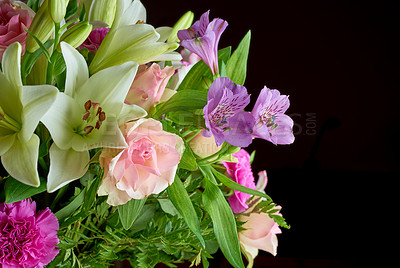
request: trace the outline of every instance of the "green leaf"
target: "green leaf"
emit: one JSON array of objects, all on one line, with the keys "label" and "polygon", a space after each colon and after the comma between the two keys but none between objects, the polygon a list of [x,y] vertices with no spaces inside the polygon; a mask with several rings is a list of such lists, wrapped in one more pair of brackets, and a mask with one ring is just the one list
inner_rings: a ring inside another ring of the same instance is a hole
[{"label": "green leaf", "polygon": [[248,32],[239,44],[237,48],[233,53],[231,57],[228,61],[226,67],[226,73],[229,78],[236,84],[243,85],[245,81],[246,77],[247,67],[247,63],[249,51],[251,35],[251,31]]},{"label": "green leaf", "polygon": [[50,62],[51,64],[51,59],[49,51],[47,49],[41,41],[32,33],[26,29],[24,30],[30,35],[31,35],[38,45],[39,45],[40,49],[47,59],[49,63]]},{"label": "green leaf", "polygon": [[138,216],[142,209],[147,199],[147,197],[143,199],[132,199],[125,204],[121,205],[118,206],[119,217],[121,221],[123,228],[126,230],[130,229],[132,225]]},{"label": "green leaf", "polygon": [[[22,58],[21,65],[21,72],[23,76],[23,77],[27,77],[28,75],[31,71],[34,65],[39,58],[43,55],[43,51],[40,49],[39,49],[32,53],[30,53],[27,51]],[[46,49],[48,49],[53,45],[54,41],[55,40],[48,40],[43,44]]]},{"label": "green leaf", "polygon": [[[204,77],[212,81],[212,75],[211,71],[207,65],[203,61],[199,61],[193,66],[182,82],[177,90],[178,91],[186,90],[191,89],[197,90],[208,89],[208,86],[204,85]],[[219,50],[218,53],[218,57],[220,64],[226,61],[230,57],[231,47],[227,47]]]},{"label": "green leaf", "polygon": [[[182,156],[179,164],[178,167],[183,169],[190,170],[192,171],[197,170],[197,164],[196,159],[190,147],[186,142],[184,138],[181,139],[184,141],[185,146],[185,150]],[[164,120],[162,121],[163,129],[164,130],[173,133],[181,137],[180,133],[175,128],[170,125]]]},{"label": "green leaf", "polygon": [[4,187],[5,195],[5,200],[7,204],[12,203],[26,199],[32,196],[43,192],[46,191],[46,181],[44,178],[40,178],[40,186],[36,188],[22,183],[18,181],[11,177],[7,177]]},{"label": "green leaf", "polygon": [[171,201],[175,207],[182,216],[190,229],[197,237],[201,243],[204,249],[205,247],[205,242],[202,236],[200,229],[200,225],[199,220],[193,205],[187,192],[180,178],[176,176],[174,182],[167,189],[167,193]]},{"label": "green leaf", "polygon": [[210,171],[208,166],[200,168],[205,177],[205,188],[202,197],[203,203],[213,222],[214,232],[221,250],[228,261],[236,268],[245,268],[242,260],[240,246],[237,231],[236,221],[233,213],[228,203],[223,194],[216,184],[212,183],[215,179]]},{"label": "green leaf", "polygon": [[84,189],[67,205],[65,206],[60,210],[55,213],[55,215],[59,221],[60,222],[69,217],[75,212],[76,212],[79,207],[81,206],[84,201],[84,197],[85,195],[86,189]]},{"label": "green leaf", "polygon": [[[93,181],[88,189],[87,193],[85,195],[84,203],[84,207],[85,211],[89,211],[93,204],[94,203],[97,192],[98,189],[101,181],[101,176],[99,176]],[[88,172],[90,172],[89,170]]]},{"label": "green leaf", "polygon": [[168,119],[172,121],[177,124],[181,125],[194,126],[198,126],[204,128],[205,128],[204,116],[200,114],[196,114],[192,112],[188,111],[175,111],[177,112],[173,112],[168,115]]},{"label": "green leaf", "polygon": [[237,183],[232,180],[221,173],[215,170],[214,168],[210,167],[211,170],[215,177],[226,186],[234,190],[235,190],[257,196],[261,197],[266,198],[267,201],[271,202],[272,200],[268,195],[260,191],[254,190]]},{"label": "green leaf", "polygon": [[77,0],[70,0],[67,7],[65,18],[66,21],[68,19],[75,14],[78,9],[78,5]]},{"label": "green leaf", "polygon": [[207,102],[207,92],[198,90],[183,90],[185,91],[180,91],[175,94],[166,102],[160,105],[160,107],[154,116],[156,118],[160,117],[163,114],[173,111],[182,111],[198,109],[203,109]]}]

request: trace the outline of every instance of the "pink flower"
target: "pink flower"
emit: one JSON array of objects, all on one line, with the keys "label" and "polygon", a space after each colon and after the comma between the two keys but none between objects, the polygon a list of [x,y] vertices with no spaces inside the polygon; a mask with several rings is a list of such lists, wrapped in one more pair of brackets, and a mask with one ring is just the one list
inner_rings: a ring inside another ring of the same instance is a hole
[{"label": "pink flower", "polygon": [[98,191],[98,195],[108,195],[107,203],[113,206],[121,205],[127,202],[131,199],[142,199],[151,194],[158,194],[173,183],[177,167],[179,163],[184,149],[184,145],[182,139],[176,135],[162,130],[162,123],[153,119],[141,119],[134,122],[129,122],[122,125],[121,129],[125,137],[128,147],[122,150],[110,149],[104,148],[100,157],[100,162],[104,168],[104,174],[102,183]]},{"label": "pink flower", "polygon": [[[280,234],[281,231],[277,223],[266,213],[261,213],[253,212],[255,205],[250,208],[243,214],[240,214],[238,220],[245,223],[241,226],[245,229],[238,234],[241,247],[247,258],[251,267],[254,259],[257,255],[259,249],[270,253],[275,256],[277,253],[278,240],[276,234]],[[267,184],[267,175],[265,171],[258,172],[259,177],[256,189],[263,192]],[[281,206],[275,206],[275,209],[281,209]]]},{"label": "pink flower", "polygon": [[95,53],[98,49],[104,38],[109,31],[110,29],[105,27],[101,27],[94,30],[90,33],[87,39],[83,42],[81,46],[79,46],[79,49],[87,48],[90,51],[94,51]]},{"label": "pink flower", "polygon": [[[240,243],[246,252],[250,253],[253,259],[258,254],[258,249],[263,250],[272,254],[275,256],[277,254],[277,250],[278,242],[276,234],[280,234],[281,231],[277,223],[266,213],[250,213],[249,215],[243,214],[240,215],[238,220],[246,223],[241,226],[247,230],[239,232],[239,237]],[[280,206],[276,206],[276,209],[280,209]]]},{"label": "pink flower", "polygon": [[57,231],[59,228],[58,220],[49,208],[36,213],[36,203],[28,199],[10,204],[0,204],[0,267],[43,267],[52,261],[59,251],[56,247],[59,242],[57,235]]},{"label": "pink flower", "polygon": [[150,67],[143,71],[137,74],[127,95],[125,102],[128,104],[135,104],[141,107],[147,111],[149,111],[153,106],[159,102],[164,92],[166,86],[170,78],[174,73],[174,67],[170,66],[161,69],[159,65],[154,62]]},{"label": "pink flower", "polygon": [[22,53],[26,52],[25,51],[25,44],[27,33],[24,29],[28,29],[32,21],[32,18],[27,10],[15,7],[9,0],[4,1],[0,1],[0,62],[6,48],[10,45],[15,42],[19,42],[22,46]]},{"label": "pink flower", "polygon": [[[237,163],[231,162],[222,162],[231,178],[236,182],[242,185],[252,189],[256,189],[255,180],[252,171],[250,163],[250,157],[247,151],[242,149],[238,152],[231,155],[236,157],[238,161]],[[252,195],[245,193],[235,190],[234,189],[234,194],[228,198],[231,208],[234,213],[241,213],[248,209],[247,201]]]}]

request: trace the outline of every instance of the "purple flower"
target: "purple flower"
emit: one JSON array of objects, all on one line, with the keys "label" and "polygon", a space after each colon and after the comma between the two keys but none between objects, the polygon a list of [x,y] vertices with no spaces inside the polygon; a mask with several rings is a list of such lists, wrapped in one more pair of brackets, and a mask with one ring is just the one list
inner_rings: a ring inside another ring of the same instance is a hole
[{"label": "purple flower", "polygon": [[196,21],[189,29],[185,30],[180,30],[177,35],[181,41],[181,45],[190,51],[198,55],[209,67],[214,75],[219,73],[218,64],[218,45],[220,37],[223,32],[226,28],[228,24],[227,22],[221,19],[215,18],[210,24],[209,19],[209,10],[201,16],[200,20]]},{"label": "purple flower", "polygon": [[293,127],[293,120],[288,115],[284,114],[288,108],[290,104],[288,96],[279,94],[281,93],[277,90],[272,90],[264,87],[260,93],[251,113],[254,117],[256,121],[253,132],[253,136],[257,138],[261,138],[269,141],[275,144],[290,144],[294,142],[294,137],[292,129]]},{"label": "purple flower", "polygon": [[95,53],[98,49],[104,38],[109,31],[110,29],[105,27],[101,27],[94,30],[90,33],[88,37],[79,47],[79,49],[87,48],[90,51],[94,51]]},{"label": "purple flower", "polygon": [[203,131],[203,136],[208,137],[214,135],[215,141],[218,146],[222,144],[225,141],[232,145],[240,147],[247,147],[252,141],[252,131],[255,121],[252,115],[248,112],[242,111],[250,102],[250,98],[245,87],[240,85],[235,85],[229,78],[221,77],[215,80],[210,87],[208,93],[208,103],[203,109],[205,121],[205,124],[208,130]]},{"label": "purple flower", "polygon": [[[242,149],[238,152],[231,155],[238,159],[238,163],[230,162],[222,162],[233,181],[244,186],[252,189],[256,189],[255,181],[251,167],[250,162],[250,157],[247,151]],[[233,212],[238,213],[244,212],[249,207],[246,203],[251,196],[250,194],[245,193],[235,190],[234,189],[234,194],[227,199],[229,203]]]},{"label": "purple flower", "polygon": [[48,207],[44,210],[36,213],[36,203],[27,199],[25,200],[9,204],[0,204],[0,267],[34,267],[36,268],[43,267],[52,261],[59,251],[56,247],[59,242],[57,235],[57,231],[59,228],[58,220]]}]

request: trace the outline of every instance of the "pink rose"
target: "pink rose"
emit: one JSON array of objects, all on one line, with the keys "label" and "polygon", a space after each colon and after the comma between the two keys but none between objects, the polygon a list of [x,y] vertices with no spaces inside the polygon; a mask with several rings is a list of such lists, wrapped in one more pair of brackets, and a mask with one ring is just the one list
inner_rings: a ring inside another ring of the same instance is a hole
[{"label": "pink rose", "polygon": [[[232,180],[242,185],[252,189],[256,189],[255,180],[252,171],[250,163],[250,155],[243,148],[238,152],[231,155],[236,157],[238,161],[237,163],[233,162],[222,162],[226,169]],[[235,190],[234,189],[234,194],[228,198],[229,203],[234,213],[239,213],[243,212],[248,208],[247,201],[252,195],[245,193]]]},{"label": "pink rose", "polygon": [[[250,254],[253,259],[257,256],[258,249],[266,251],[274,255],[274,257],[277,253],[278,242],[276,234],[280,234],[281,231],[277,223],[266,213],[250,213],[249,215],[243,214],[240,215],[238,221],[247,222],[241,226],[247,230],[239,232],[239,237],[240,243],[242,247],[246,252]],[[276,206],[276,209],[280,209],[280,206]]]},{"label": "pink rose", "polygon": [[25,51],[25,44],[27,33],[24,29],[28,29],[32,21],[32,17],[30,15],[28,10],[23,9],[15,7],[9,0],[4,1],[0,1],[0,62],[6,48],[10,45],[15,42],[19,42],[22,46],[22,53],[26,52]]},{"label": "pink rose", "polygon": [[153,106],[159,102],[164,92],[166,86],[170,78],[174,73],[174,67],[170,66],[161,69],[159,65],[154,62],[150,67],[143,71],[137,74],[133,82],[125,100],[126,104],[135,104],[141,107],[147,111],[149,111]]},{"label": "pink rose", "polygon": [[[275,256],[277,253],[278,240],[276,235],[281,233],[279,226],[267,213],[258,213],[253,211],[255,204],[243,214],[240,214],[238,220],[245,223],[241,226],[245,229],[238,234],[241,247],[246,256],[250,265],[247,267],[252,267],[253,260],[257,255],[259,249],[269,252]],[[259,177],[256,189],[263,192],[267,184],[267,175],[265,171],[258,172]],[[281,209],[281,206],[276,206],[275,209]]]},{"label": "pink rose", "polygon": [[124,135],[128,147],[121,150],[104,148],[100,157],[100,162],[104,170],[103,180],[98,191],[98,195],[108,195],[107,203],[113,206],[121,205],[127,202],[131,199],[142,199],[151,194],[158,194],[173,183],[177,167],[179,163],[184,149],[184,145],[182,139],[176,135],[162,130],[162,123],[153,119],[141,119],[134,122],[129,122],[122,125],[121,129]]}]

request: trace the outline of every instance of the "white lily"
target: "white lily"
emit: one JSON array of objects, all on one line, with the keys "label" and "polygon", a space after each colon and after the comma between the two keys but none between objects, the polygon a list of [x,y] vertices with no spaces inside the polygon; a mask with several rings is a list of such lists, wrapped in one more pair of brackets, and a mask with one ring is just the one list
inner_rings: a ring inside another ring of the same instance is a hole
[{"label": "white lily", "polygon": [[37,170],[38,150],[40,141],[38,136],[34,132],[39,121],[55,101],[58,91],[54,86],[47,85],[27,86],[22,86],[20,69],[21,47],[20,43],[14,43],[5,50],[2,61],[3,72],[0,71],[0,153],[2,165],[10,175],[22,183],[36,187],[40,185],[39,175]]},{"label": "white lily", "polygon": [[142,3],[138,0],[133,1],[129,0],[117,0],[117,4],[115,18],[109,32],[105,37],[100,46],[89,68],[91,73],[95,73],[105,68],[123,63],[127,61],[132,61],[143,64],[153,60],[179,60],[179,53],[171,54],[179,45],[174,42],[169,42],[165,43],[164,40],[160,40],[160,35],[153,26],[144,23],[146,19],[146,11]]},{"label": "white lily", "polygon": [[85,61],[82,55],[67,43],[61,41],[61,49],[66,65],[66,77],[65,92],[58,94],[55,103],[47,114],[41,120],[49,130],[54,142],[50,149],[50,166],[47,187],[48,192],[53,192],[66,184],[83,176],[88,169],[89,155],[89,150],[102,147],[115,148],[125,148],[127,145],[118,124],[129,119],[134,119],[145,116],[146,112],[138,106],[124,104],[124,100],[136,73],[138,64],[134,62],[127,62],[121,65],[114,66],[100,71],[89,78],[89,72]]}]

